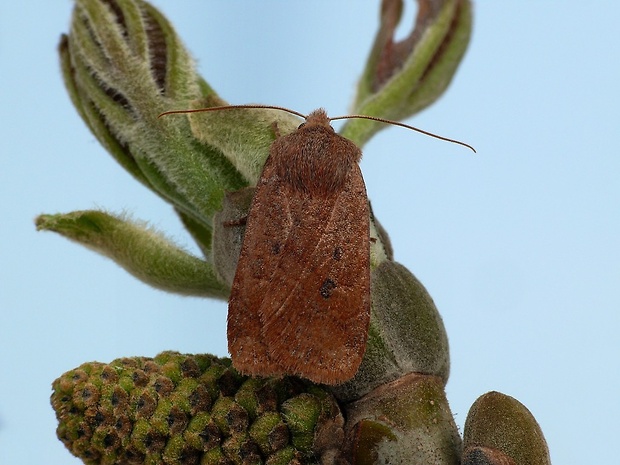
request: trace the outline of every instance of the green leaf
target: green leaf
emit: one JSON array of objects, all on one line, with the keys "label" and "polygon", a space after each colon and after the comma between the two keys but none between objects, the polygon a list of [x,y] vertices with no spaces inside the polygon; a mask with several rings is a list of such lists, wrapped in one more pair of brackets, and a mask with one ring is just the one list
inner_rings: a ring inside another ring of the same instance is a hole
[{"label": "green leaf", "polygon": [[202,296],[226,299],[230,290],[220,282],[213,271],[211,264],[188,253],[171,242],[161,234],[143,224],[133,222],[122,216],[116,216],[100,211],[77,211],[68,214],[42,215],[36,218],[37,230],[52,231],[92,249],[110,258],[134,276],[147,284],[159,289],[184,295]]}]

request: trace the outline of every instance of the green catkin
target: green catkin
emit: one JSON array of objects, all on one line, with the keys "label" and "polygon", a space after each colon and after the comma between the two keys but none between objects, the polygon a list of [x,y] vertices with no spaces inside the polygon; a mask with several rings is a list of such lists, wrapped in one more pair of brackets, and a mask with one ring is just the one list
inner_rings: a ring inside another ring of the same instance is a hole
[{"label": "green catkin", "polygon": [[185,355],[174,352],[164,352],[152,359],[141,357],[117,359],[108,364],[91,362],[65,373],[53,383],[51,402],[58,420],[57,435],[70,451],[88,465],[155,464],[178,465],[201,464],[311,464],[320,461],[313,450],[313,439],[323,425],[332,421],[340,412],[330,394],[297,379],[285,378],[279,380],[249,378],[239,375],[231,366],[229,360],[203,355]]}]

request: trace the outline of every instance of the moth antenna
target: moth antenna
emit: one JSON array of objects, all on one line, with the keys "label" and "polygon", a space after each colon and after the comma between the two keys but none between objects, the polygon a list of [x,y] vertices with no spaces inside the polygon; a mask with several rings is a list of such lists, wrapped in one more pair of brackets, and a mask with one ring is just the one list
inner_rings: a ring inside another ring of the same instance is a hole
[{"label": "moth antenna", "polygon": [[[303,119],[307,119],[307,115],[281,106],[256,104],[242,104],[238,105],[228,105],[194,109],[172,110],[166,111],[158,115],[158,118],[168,115],[175,114],[184,114],[206,112],[235,109],[269,109],[283,111],[297,116]],[[351,119],[353,118],[370,120],[402,127],[441,140],[464,146],[477,153],[473,146],[458,140],[449,138],[409,125],[399,122],[378,117],[366,115],[346,115],[329,118],[330,121],[342,119]]]},{"label": "moth antenna", "polygon": [[251,104],[242,104],[240,105],[228,105],[211,107],[196,109],[172,110],[164,112],[158,115],[158,118],[166,115],[175,114],[183,114],[216,111],[234,109],[270,109],[284,111],[306,119],[308,116],[301,113],[284,107],[271,105]]},{"label": "moth antenna", "polygon": [[329,119],[332,121],[334,120],[355,118],[360,119],[365,119],[398,126],[415,131],[422,134],[438,139],[460,145],[468,148],[475,153],[477,153],[473,146],[470,145],[461,141],[445,137],[416,127],[399,122],[395,121],[367,115],[348,115],[344,116],[338,116]]}]

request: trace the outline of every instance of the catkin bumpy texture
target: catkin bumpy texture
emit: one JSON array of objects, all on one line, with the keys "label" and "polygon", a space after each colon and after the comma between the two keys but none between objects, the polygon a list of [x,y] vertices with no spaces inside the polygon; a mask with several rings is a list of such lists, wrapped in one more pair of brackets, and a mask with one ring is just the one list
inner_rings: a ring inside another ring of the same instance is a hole
[{"label": "catkin bumpy texture", "polygon": [[256,189],[247,220],[245,235],[229,302],[228,325],[228,343],[234,367],[242,373],[263,376],[296,375],[318,383],[338,384],[353,378],[365,352],[370,313],[369,209],[365,186],[359,165],[361,151],[354,143],[335,133],[323,109],[311,113],[297,130],[274,141]]}]

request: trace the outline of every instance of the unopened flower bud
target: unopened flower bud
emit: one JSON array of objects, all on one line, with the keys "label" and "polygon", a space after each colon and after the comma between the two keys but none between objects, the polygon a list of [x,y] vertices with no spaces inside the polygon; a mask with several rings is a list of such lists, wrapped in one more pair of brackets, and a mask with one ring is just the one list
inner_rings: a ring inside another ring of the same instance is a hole
[{"label": "unopened flower bud", "polygon": [[470,408],[464,427],[464,446],[462,464],[467,465],[473,465],[481,463],[492,465],[551,465],[548,447],[541,429],[535,418],[525,406],[515,399],[507,395],[497,392],[489,392],[479,397]]}]

